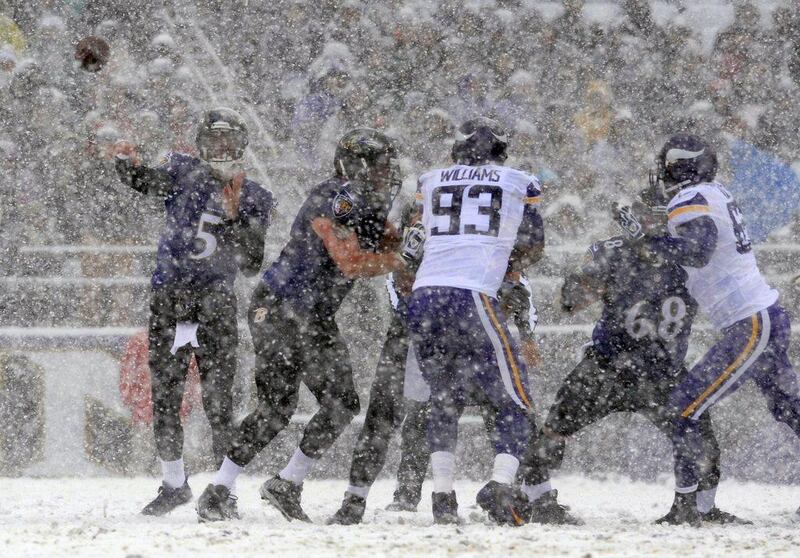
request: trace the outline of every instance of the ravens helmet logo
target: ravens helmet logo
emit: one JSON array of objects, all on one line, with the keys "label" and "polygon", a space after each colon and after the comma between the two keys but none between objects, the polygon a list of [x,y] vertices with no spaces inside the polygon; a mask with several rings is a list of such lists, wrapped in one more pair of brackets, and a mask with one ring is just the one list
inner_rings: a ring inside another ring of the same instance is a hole
[{"label": "ravens helmet logo", "polygon": [[336,218],[341,218],[346,216],[351,213],[354,207],[354,200],[348,192],[342,192],[337,194],[333,201],[332,205],[333,213]]}]

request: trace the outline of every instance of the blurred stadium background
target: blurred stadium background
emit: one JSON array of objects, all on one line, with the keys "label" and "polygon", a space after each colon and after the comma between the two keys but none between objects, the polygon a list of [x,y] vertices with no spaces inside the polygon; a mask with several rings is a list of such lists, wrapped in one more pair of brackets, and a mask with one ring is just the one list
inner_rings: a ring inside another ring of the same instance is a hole
[{"label": "blurred stadium background", "polygon": [[[381,128],[402,139],[406,179],[401,198],[413,192],[416,172],[447,161],[453,125],[477,113],[495,116],[514,130],[509,163],[535,172],[545,182],[546,259],[530,271],[539,310],[543,365],[532,372],[538,413],[546,412],[558,383],[575,360],[597,311],[566,319],[554,307],[563,272],[577,264],[589,242],[612,233],[608,211],[613,200],[629,198],[645,185],[655,149],[666,134],[684,129],[706,136],[719,147],[723,178],[746,203],[743,210],[758,233],[758,260],[790,312],[798,309],[798,182],[793,165],[800,161],[800,3],[796,0],[711,2],[626,0],[621,2],[505,0],[325,0],[223,1],[0,0],[0,414],[0,475],[137,474],[154,466],[149,430],[135,386],[137,345],[130,339],[145,327],[161,207],[119,184],[106,149],[120,137],[135,141],[151,164],[169,150],[193,151],[195,123],[205,107],[223,103],[244,113],[250,128],[249,172],[273,191],[280,204],[268,236],[267,261],[279,252],[304,192],[329,173],[335,138],[356,124]],[[748,388],[713,412],[723,448],[724,474],[772,482],[799,482],[797,441],[771,420],[759,395]],[[565,469],[600,474],[617,471],[646,480],[671,470],[671,451],[654,429],[638,417],[618,416],[588,430],[569,448]],[[365,403],[389,311],[382,280],[361,281],[337,319],[350,340],[359,390]],[[74,44],[88,33],[104,37],[111,45],[111,62],[99,73],[81,72],[72,58]],[[201,412],[189,414],[188,460],[193,470],[208,467],[210,445]],[[353,440],[352,427],[317,470],[317,476],[345,476]],[[249,403],[251,350],[244,322],[237,394],[242,413]],[[295,442],[296,429],[281,436],[248,470],[271,470]],[[468,435],[462,436],[462,457],[488,449],[479,422],[467,416]],[[697,357],[712,338],[704,322],[698,323],[690,355]],[[483,474],[490,461],[464,458],[470,474]],[[239,279],[240,303],[244,307],[254,283]],[[314,405],[306,392],[296,422],[298,426]]]}]

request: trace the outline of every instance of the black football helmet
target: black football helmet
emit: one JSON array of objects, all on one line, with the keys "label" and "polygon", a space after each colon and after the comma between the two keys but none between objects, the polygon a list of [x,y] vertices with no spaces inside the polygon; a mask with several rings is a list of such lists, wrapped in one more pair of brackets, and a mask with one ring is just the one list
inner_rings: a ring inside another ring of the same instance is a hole
[{"label": "black football helmet", "polygon": [[401,185],[401,178],[398,160],[398,149],[397,142],[392,138],[377,130],[365,127],[353,129],[342,136],[337,145],[334,158],[335,175],[360,185],[368,185],[374,190],[391,193],[392,198],[398,193]]},{"label": "black football helmet", "polygon": [[672,194],[677,190],[699,183],[713,181],[719,166],[715,149],[708,143],[699,137],[688,134],[675,134],[664,144],[657,157],[655,172],[651,172],[650,180],[654,189],[662,188],[664,194]]},{"label": "black football helmet", "polygon": [[238,169],[244,156],[245,149],[248,144],[248,131],[243,119],[239,113],[232,109],[225,107],[217,107],[206,112],[196,134],[196,143],[201,159],[207,162],[215,172],[223,177],[228,178]]},{"label": "black football helmet", "polygon": [[453,162],[466,165],[475,165],[493,162],[502,164],[507,158],[508,133],[502,125],[495,120],[485,117],[479,117],[464,122],[457,128],[451,154]]}]

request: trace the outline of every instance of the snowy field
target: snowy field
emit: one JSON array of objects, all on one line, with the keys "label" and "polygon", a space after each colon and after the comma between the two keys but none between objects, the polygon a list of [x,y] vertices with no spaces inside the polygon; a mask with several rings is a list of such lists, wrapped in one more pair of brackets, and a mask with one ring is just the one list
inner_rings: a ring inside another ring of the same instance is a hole
[{"label": "snowy field", "polygon": [[[722,507],[754,521],[752,526],[690,528],[653,526],[651,522],[666,511],[673,495],[668,484],[644,484],[621,480],[598,481],[574,477],[558,478],[561,499],[586,521],[586,526],[557,528],[532,525],[517,529],[491,526],[473,505],[478,483],[457,484],[463,527],[432,527],[429,498],[424,499],[417,514],[382,511],[391,498],[392,482],[380,481],[372,491],[365,524],[353,527],[326,527],[322,523],[337,507],[346,484],[341,481],[308,481],[304,495],[304,505],[315,525],[288,523],[274,510],[262,504],[256,493],[262,479],[242,477],[239,489],[241,522],[198,525],[192,503],[165,518],[145,518],[137,513],[158,484],[154,479],[2,479],[0,502],[0,557],[40,556],[121,558],[175,556],[244,558],[254,556],[345,556],[349,558],[385,556],[482,556],[637,557],[664,556],[687,557],[800,556],[800,526],[794,522],[794,511],[800,503],[800,487],[724,482],[718,500]],[[210,478],[206,474],[191,478],[196,497]]]}]

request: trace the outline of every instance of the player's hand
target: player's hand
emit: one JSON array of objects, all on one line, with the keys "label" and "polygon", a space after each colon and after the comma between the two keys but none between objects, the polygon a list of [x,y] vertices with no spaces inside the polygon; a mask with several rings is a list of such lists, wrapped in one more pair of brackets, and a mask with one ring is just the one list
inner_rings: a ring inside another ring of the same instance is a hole
[{"label": "player's hand", "polygon": [[238,218],[238,214],[241,196],[242,185],[244,180],[244,173],[236,173],[233,177],[223,188],[222,195],[224,209],[227,217],[231,220],[235,220]]},{"label": "player's hand", "polygon": [[644,237],[645,233],[644,227],[640,219],[634,213],[631,206],[621,206],[615,203],[612,210],[614,220],[626,235],[635,240],[639,240]]},{"label": "player's hand", "polygon": [[521,349],[522,356],[527,366],[534,368],[538,367],[541,363],[541,355],[537,343],[533,340],[525,340],[521,342],[520,350]]},{"label": "player's hand", "polygon": [[403,236],[400,248],[399,254],[407,264],[412,265],[418,264],[421,261],[424,249],[425,237],[425,229],[421,223],[417,223],[404,229]]},{"label": "player's hand", "polygon": [[142,163],[136,147],[134,144],[126,140],[119,140],[113,144],[110,149],[110,153],[111,157],[119,159],[128,159],[133,166],[136,167],[140,166]]}]

